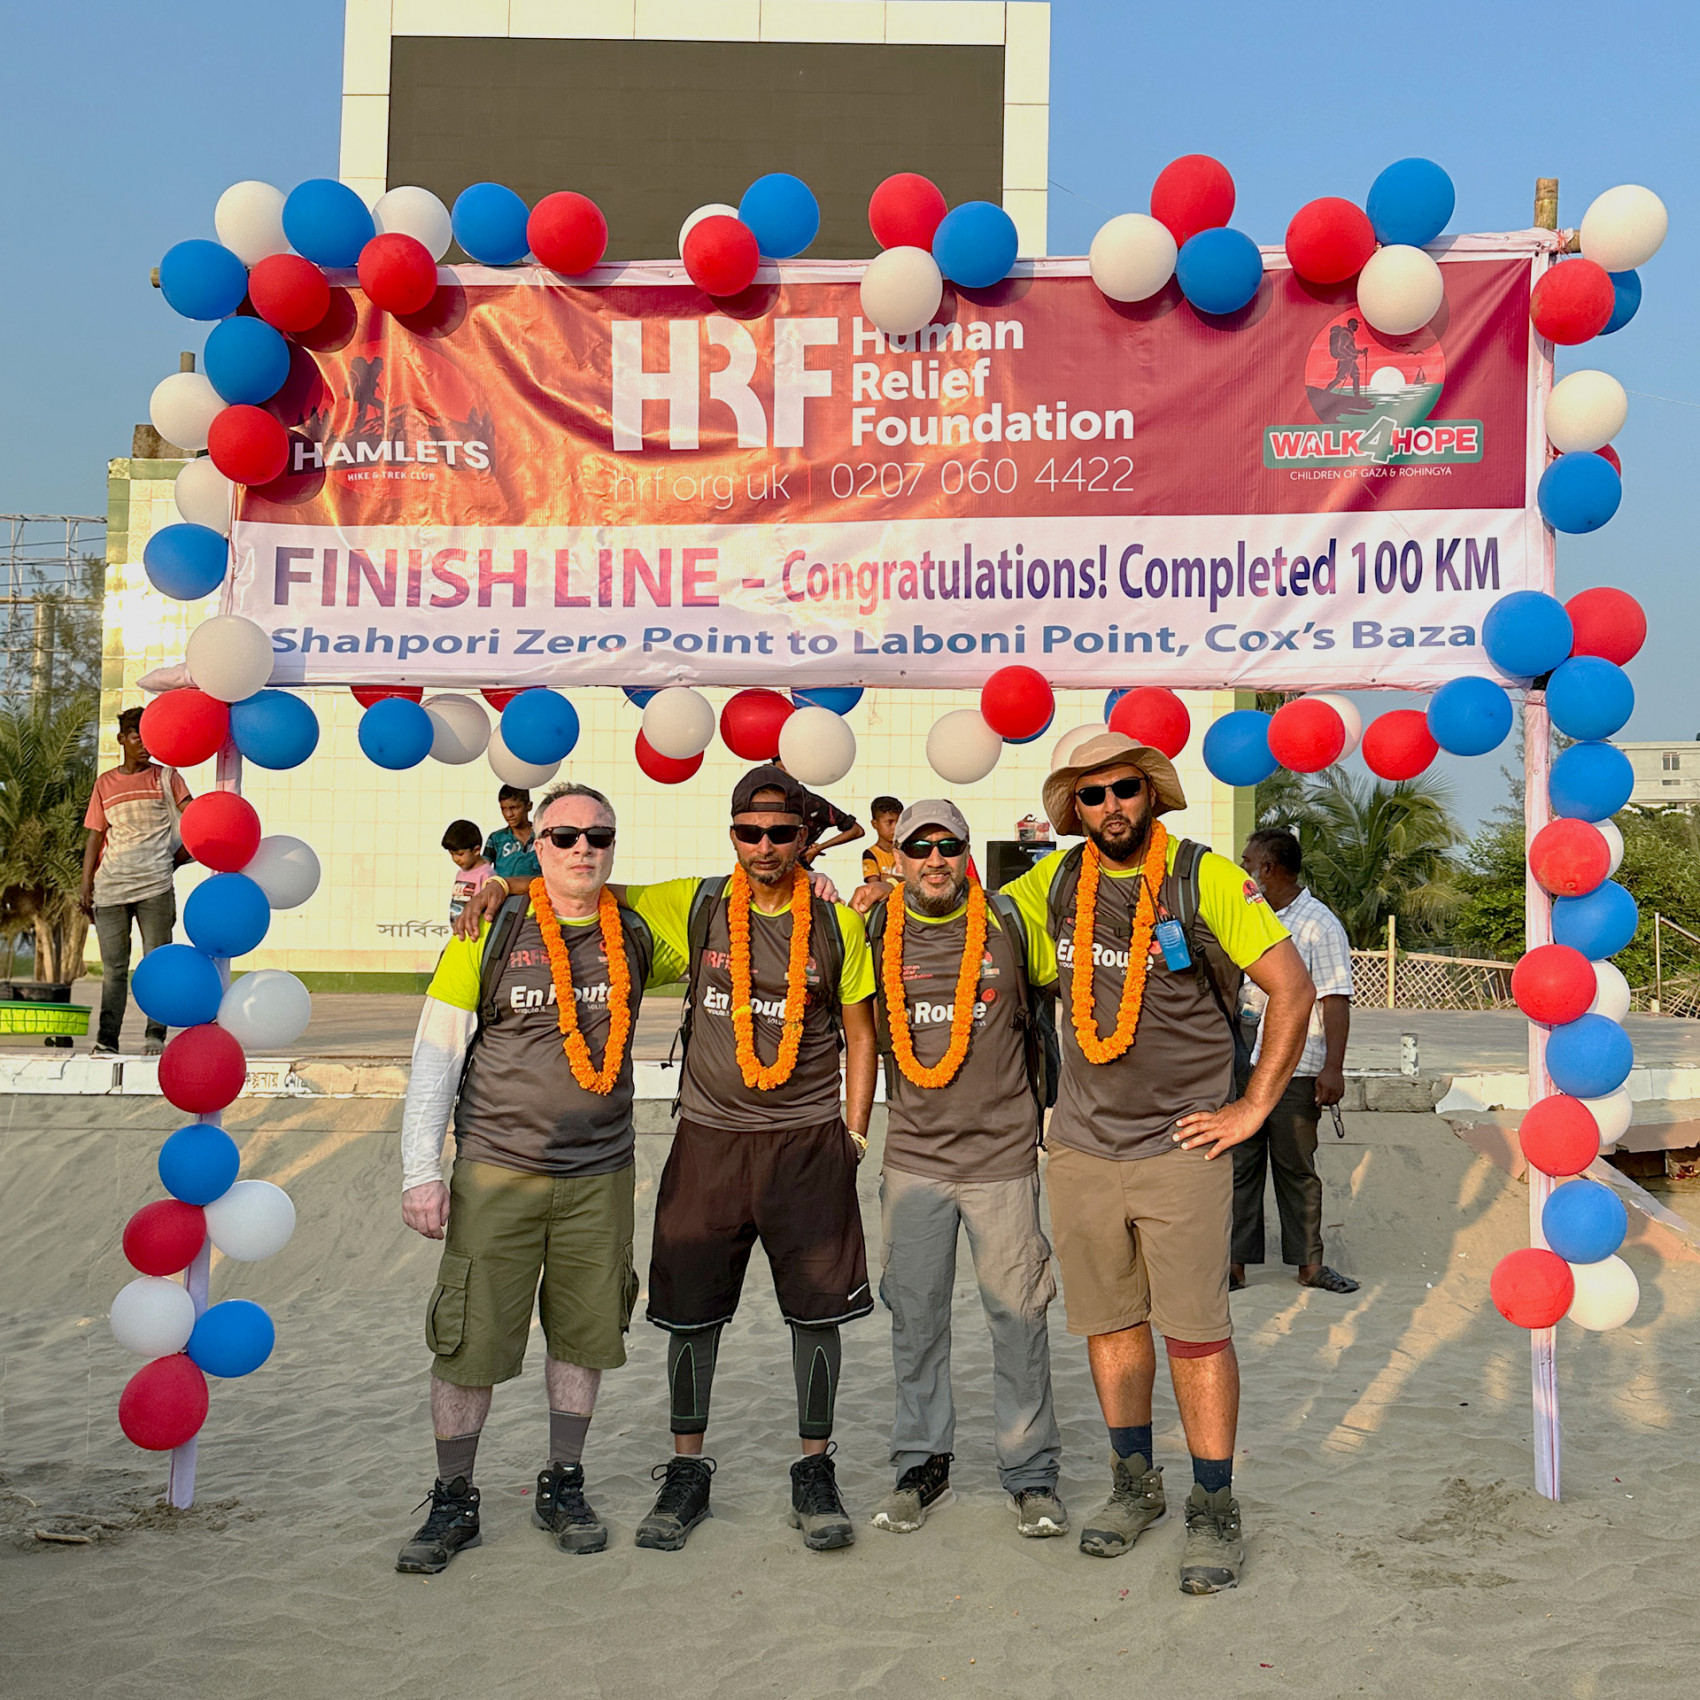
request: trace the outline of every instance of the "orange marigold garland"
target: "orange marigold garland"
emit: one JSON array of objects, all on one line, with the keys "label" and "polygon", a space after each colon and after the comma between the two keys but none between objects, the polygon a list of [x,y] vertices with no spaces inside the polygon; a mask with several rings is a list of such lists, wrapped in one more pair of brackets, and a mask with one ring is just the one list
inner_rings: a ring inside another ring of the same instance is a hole
[{"label": "orange marigold garland", "polygon": [[1155,895],[1166,873],[1167,831],[1160,821],[1153,823],[1148,851],[1143,864],[1126,974],[1124,978],[1115,1027],[1106,1038],[1098,1035],[1094,993],[1093,953],[1097,902],[1102,860],[1096,845],[1089,840],[1085,845],[1077,891],[1072,939],[1071,1010],[1074,1032],[1083,1055],[1094,1064],[1107,1064],[1124,1054],[1132,1044],[1139,1020],[1149,965],[1149,951],[1155,924]]},{"label": "orange marigold garland", "polygon": [[564,1051],[576,1081],[584,1091],[600,1095],[610,1094],[620,1074],[632,1028],[631,1005],[632,984],[617,900],[605,886],[599,895],[598,920],[609,969],[609,1002],[610,1026],[601,1069],[592,1067],[588,1044],[580,1028],[577,1001],[574,994],[568,947],[541,876],[530,882],[530,895],[549,961],[556,996],[557,1016]]},{"label": "orange marigold garland", "polygon": [[733,1027],[737,1059],[745,1086],[766,1092],[787,1083],[796,1067],[803,1031],[807,982],[806,974],[813,912],[812,889],[808,875],[800,868],[794,871],[790,902],[791,928],[782,1032],[776,1060],[770,1065],[763,1065],[755,1048],[750,920],[753,889],[742,865],[733,869],[728,888],[728,920]]},{"label": "orange marigold garland", "polygon": [[882,956],[882,980],[894,1056],[904,1077],[920,1088],[941,1088],[950,1084],[962,1067],[968,1052],[987,931],[986,900],[982,885],[972,880],[968,888],[966,939],[955,988],[950,1042],[940,1062],[930,1066],[919,1065],[914,1050],[902,977],[904,928],[907,914],[900,885],[888,897]]}]

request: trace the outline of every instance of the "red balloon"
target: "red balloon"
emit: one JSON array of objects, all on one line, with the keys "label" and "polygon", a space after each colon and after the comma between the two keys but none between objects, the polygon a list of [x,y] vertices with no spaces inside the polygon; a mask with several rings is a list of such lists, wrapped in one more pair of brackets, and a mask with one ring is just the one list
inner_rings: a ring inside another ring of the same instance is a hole
[{"label": "red balloon", "polygon": [[1575,897],[1593,891],[1609,876],[1611,852],[1603,835],[1591,823],[1575,819],[1553,819],[1534,836],[1529,849],[1529,866],[1538,884],[1552,896]]},{"label": "red balloon", "polygon": [[143,742],[151,756],[164,765],[178,768],[195,766],[216,754],[229,737],[229,705],[192,687],[163,692],[144,707],[140,728]]},{"label": "red balloon", "polygon": [[400,697],[417,702],[423,699],[423,686],[349,686],[351,693],[363,708],[368,708],[378,701],[391,697]]},{"label": "red balloon", "polygon": [[723,297],[739,294],[753,282],[760,260],[757,239],[751,230],[739,220],[725,215],[713,215],[699,221],[691,230],[684,243],[683,258],[686,271],[693,283],[711,297]]},{"label": "red balloon", "polygon": [[260,317],[279,331],[298,334],[310,331],[322,321],[330,308],[330,285],[320,268],[297,254],[276,254],[261,260],[250,270],[248,284],[249,299]]},{"label": "red balloon", "polygon": [[1179,245],[1202,230],[1226,225],[1232,215],[1236,199],[1234,181],[1224,165],[1210,156],[1197,154],[1177,158],[1161,171],[1152,187],[1150,214],[1169,229]]},{"label": "red balloon", "polygon": [[1547,270],[1532,290],[1530,312],[1535,331],[1557,344],[1572,345],[1587,341],[1602,332],[1614,309],[1615,291],[1610,275],[1598,262],[1576,257],[1553,266]]},{"label": "red balloon", "polygon": [[1006,740],[1024,740],[1040,734],[1050,722],[1054,712],[1054,696],[1049,682],[1034,668],[1023,665],[1011,665],[994,672],[983,687],[980,700],[980,711],[989,726]]},{"label": "red balloon", "polygon": [[1289,224],[1285,240],[1286,253],[1297,276],[1316,285],[1335,285],[1356,275],[1374,252],[1376,244],[1373,228],[1365,211],[1346,199],[1324,196],[1300,208]]},{"label": "red balloon", "polygon": [[1621,478],[1623,471],[1621,457],[1614,445],[1608,443],[1595,451],[1612,466]]},{"label": "red balloon", "polygon": [[1552,942],[1529,950],[1518,960],[1511,977],[1512,995],[1520,1010],[1532,1020],[1547,1025],[1560,1025],[1577,1020],[1589,1010],[1598,989],[1592,964],[1577,948]]},{"label": "red balloon", "polygon": [[210,1401],[206,1375],[186,1355],[181,1353],[149,1362],[129,1380],[119,1398],[118,1415],[124,1434],[137,1446],[150,1451],[169,1451],[193,1438],[204,1424]]},{"label": "red balloon", "polygon": [[247,1066],[241,1045],[229,1032],[213,1023],[186,1029],[168,1042],[160,1058],[158,1078],[162,1094],[177,1108],[193,1114],[208,1114],[223,1109],[241,1093]]},{"label": "red balloon", "polygon": [[360,285],[373,305],[392,314],[419,313],[431,304],[437,289],[437,264],[428,249],[416,238],[399,231],[376,234],[363,247],[356,262]]},{"label": "red balloon", "polygon": [[1490,1292],[1495,1306],[1508,1321],[1530,1330],[1554,1326],[1567,1312],[1574,1297],[1574,1278],[1568,1263],[1548,1249],[1530,1247],[1513,1251],[1500,1260],[1490,1279]]},{"label": "red balloon", "polygon": [[1644,611],[1636,599],[1625,591],[1611,587],[1595,587],[1578,593],[1566,602],[1565,607],[1572,620],[1574,635],[1572,654],[1598,656],[1623,667],[1638,654],[1646,639],[1647,623]]},{"label": "red balloon", "polygon": [[1535,1103],[1525,1114],[1518,1130],[1523,1153],[1530,1166],[1553,1177],[1569,1177],[1582,1173],[1600,1153],[1600,1130],[1592,1113],[1582,1101],[1559,1093]]},{"label": "red balloon", "polygon": [[482,688],[480,693],[490,705],[500,712],[516,697],[521,693],[520,688]]},{"label": "red balloon", "polygon": [[1315,698],[1301,697],[1285,704],[1273,713],[1268,730],[1269,751],[1282,766],[1295,773],[1312,773],[1322,771],[1339,759],[1346,742],[1346,728],[1340,713],[1329,704]]},{"label": "red balloon", "polygon": [[1425,714],[1420,710],[1404,709],[1381,714],[1365,728],[1359,750],[1367,766],[1379,777],[1395,782],[1414,778],[1425,770],[1435,758],[1439,747],[1429,730]]},{"label": "red balloon", "polygon": [[682,783],[695,775],[703,764],[704,751],[682,760],[665,757],[654,750],[640,730],[636,737],[636,761],[641,771],[654,781],[668,785]]},{"label": "red balloon", "polygon": [[1171,690],[1159,687],[1138,687],[1129,690],[1117,703],[1109,716],[1108,727],[1159,751],[1172,760],[1185,748],[1191,733],[1190,714],[1181,699]]},{"label": "red balloon", "polygon": [[557,191],[540,200],[528,216],[527,235],[530,250],[539,263],[561,274],[571,276],[588,272],[602,260],[608,243],[607,220],[594,200],[572,191]]},{"label": "red balloon", "polygon": [[208,454],[219,471],[235,482],[247,486],[266,485],[282,475],[288,462],[288,435],[280,420],[263,408],[249,404],[236,404],[225,408],[214,417],[208,431]]},{"label": "red balloon", "polygon": [[769,762],[777,757],[781,730],[795,708],[786,696],[770,689],[757,688],[738,691],[723,707],[719,723],[721,739],[734,754],[749,762]]},{"label": "red balloon", "polygon": [[874,191],[870,199],[868,217],[870,229],[882,249],[900,246],[915,246],[930,252],[934,236],[947,211],[947,202],[939,188],[927,177],[914,173],[899,173],[885,179]]},{"label": "red balloon", "polygon": [[162,1277],[177,1274],[186,1268],[204,1244],[207,1231],[203,1209],[170,1197],[144,1206],[135,1212],[123,1230],[122,1244],[125,1257],[141,1274]]},{"label": "red balloon", "polygon": [[253,857],[261,837],[261,821],[255,809],[246,799],[231,791],[211,791],[193,799],[182,811],[180,826],[184,845],[200,864],[224,872],[239,872]]}]

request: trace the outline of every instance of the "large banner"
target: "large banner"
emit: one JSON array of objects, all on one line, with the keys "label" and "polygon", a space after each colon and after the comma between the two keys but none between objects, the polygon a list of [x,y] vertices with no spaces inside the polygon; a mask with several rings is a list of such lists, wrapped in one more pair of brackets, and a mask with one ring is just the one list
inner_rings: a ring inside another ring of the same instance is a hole
[{"label": "large banner", "polygon": [[546,272],[458,268],[425,314],[398,322],[344,289],[276,404],[292,431],[290,471],[241,503],[228,606],[272,631],[280,680],[311,683],[532,684],[854,684],[976,688],[997,665],[1022,658],[1061,686],[1429,687],[1483,667],[1482,616],[1506,590],[1550,587],[1549,541],[1531,501],[1541,459],[1533,425],[1537,387],[1549,379],[1528,328],[1530,282],[1551,238],[1459,238],[1441,261],[1447,299],[1432,324],[1409,338],[1377,336],[1344,290],[1306,287],[1274,255],[1257,300],[1230,320],[1201,318],[1173,290],[1134,308],[1106,301],[1077,261],[1035,262],[994,290],[952,296],[917,336],[885,337],[861,316],[855,266],[793,263],[731,304],[711,304],[671,266],[611,268],[591,287],[568,287]]}]

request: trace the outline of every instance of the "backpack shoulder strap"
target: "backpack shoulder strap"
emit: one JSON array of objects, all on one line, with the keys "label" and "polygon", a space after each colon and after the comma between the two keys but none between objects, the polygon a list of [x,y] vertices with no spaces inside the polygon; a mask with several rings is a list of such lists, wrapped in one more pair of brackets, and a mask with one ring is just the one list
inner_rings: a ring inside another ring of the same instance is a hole
[{"label": "backpack shoulder strap", "polygon": [[500,907],[486,935],[480,961],[480,984],[477,1017],[480,1028],[495,1021],[499,1017],[496,995],[501,975],[512,949],[514,940],[529,908],[529,896],[522,894],[509,896]]},{"label": "backpack shoulder strap", "polygon": [[1051,884],[1047,902],[1048,928],[1054,938],[1060,936],[1063,921],[1079,880],[1079,872],[1084,856],[1084,843],[1073,846],[1065,853]]},{"label": "backpack shoulder strap", "polygon": [[1024,920],[1013,899],[1002,891],[987,893],[989,904],[1009,942],[1017,963],[1023,1002],[1027,1003],[1029,995],[1027,955]]},{"label": "backpack shoulder strap", "polygon": [[645,986],[654,960],[654,936],[647,923],[637,911],[623,904],[619,907],[619,916],[628,955],[633,965],[632,979],[634,991],[640,994]]},{"label": "backpack shoulder strap", "polygon": [[[688,912],[687,931],[686,991],[682,1004],[680,1024],[666,1064],[671,1067],[676,1056],[682,1071],[690,1042],[702,962],[714,910],[728,883],[728,875],[702,879],[693,895]],[[674,1112],[678,1112],[679,1100],[675,1097]]]},{"label": "backpack shoulder strap", "polygon": [[1199,868],[1208,848],[1195,840],[1182,839],[1177,846],[1173,875],[1180,911],[1176,917],[1190,938],[1201,911],[1201,902]]}]

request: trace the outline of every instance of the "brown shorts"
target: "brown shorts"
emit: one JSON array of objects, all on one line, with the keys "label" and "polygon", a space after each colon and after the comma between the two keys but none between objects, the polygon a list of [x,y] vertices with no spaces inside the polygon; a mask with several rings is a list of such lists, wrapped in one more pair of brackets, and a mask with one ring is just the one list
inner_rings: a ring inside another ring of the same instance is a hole
[{"label": "brown shorts", "polygon": [[1054,1145],[1049,1154],[1046,1177],[1069,1334],[1088,1336],[1111,1333],[1150,1321],[1167,1338],[1200,1345],[1232,1337],[1228,1292],[1234,1166],[1226,1155],[1206,1162],[1203,1151],[1171,1150],[1152,1157],[1117,1161]]}]

